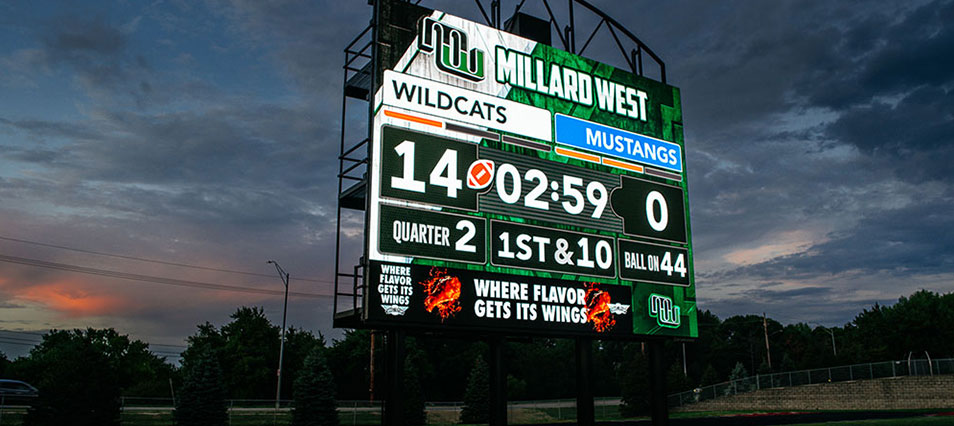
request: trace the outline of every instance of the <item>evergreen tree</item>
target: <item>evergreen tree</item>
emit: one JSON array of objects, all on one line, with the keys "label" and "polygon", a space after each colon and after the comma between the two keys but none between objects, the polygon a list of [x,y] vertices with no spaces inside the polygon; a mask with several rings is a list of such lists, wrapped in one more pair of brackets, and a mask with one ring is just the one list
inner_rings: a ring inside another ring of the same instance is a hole
[{"label": "evergreen tree", "polygon": [[729,380],[736,383],[726,389],[726,394],[730,394],[734,391],[741,392],[745,392],[754,387],[754,383],[746,383],[743,379],[749,377],[748,371],[747,371],[742,362],[737,362],[730,375]]},{"label": "evergreen tree", "polygon": [[650,408],[650,402],[648,366],[648,359],[638,350],[639,344],[628,344],[626,352],[630,359],[619,368],[618,373],[620,380],[621,399],[622,403],[620,410],[624,416],[631,417],[648,413]]},{"label": "evergreen tree", "polygon": [[177,395],[176,402],[175,418],[178,426],[225,426],[228,422],[228,417],[225,399],[226,390],[223,384],[222,372],[215,354],[210,350],[203,350],[186,368],[183,386]]},{"label": "evergreen tree", "polygon": [[730,374],[730,380],[733,381],[743,379],[749,376],[747,371],[742,362],[737,362],[735,366]]},{"label": "evergreen tree", "polygon": [[707,364],[700,381],[700,386],[703,387],[713,385],[720,382],[719,376],[715,369],[711,364]]},{"label": "evergreen tree", "polygon": [[339,420],[336,405],[334,381],[320,347],[316,346],[305,360],[303,368],[294,384],[294,399],[295,403],[292,419],[293,426],[338,426]]},{"label": "evergreen tree", "polygon": [[489,372],[487,364],[478,356],[468,378],[467,386],[465,392],[463,406],[460,419],[462,423],[487,423],[489,419]]},{"label": "evergreen tree", "polygon": [[693,388],[692,382],[684,373],[680,362],[674,362],[667,373],[667,392],[674,393],[682,392]]},{"label": "evergreen tree", "polygon": [[416,363],[411,362],[407,362],[405,367],[404,376],[404,420],[403,424],[408,425],[423,425],[427,424],[425,406],[425,400],[421,384],[420,371]]}]

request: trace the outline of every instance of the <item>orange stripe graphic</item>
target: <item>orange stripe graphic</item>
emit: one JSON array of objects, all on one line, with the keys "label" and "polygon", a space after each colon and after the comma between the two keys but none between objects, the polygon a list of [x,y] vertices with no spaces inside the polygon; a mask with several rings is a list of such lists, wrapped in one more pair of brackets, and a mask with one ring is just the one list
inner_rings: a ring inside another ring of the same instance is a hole
[{"label": "orange stripe graphic", "polygon": [[644,168],[641,166],[619,161],[614,160],[604,157],[602,160],[603,164],[632,171],[640,173],[644,173]]},{"label": "orange stripe graphic", "polygon": [[442,122],[421,117],[406,114],[394,111],[388,110],[384,110],[385,116],[432,126],[439,127],[443,127]]},{"label": "orange stripe graphic", "polygon": [[591,155],[558,147],[554,149],[557,154],[586,161],[597,163],[601,162],[600,161],[600,156]]}]

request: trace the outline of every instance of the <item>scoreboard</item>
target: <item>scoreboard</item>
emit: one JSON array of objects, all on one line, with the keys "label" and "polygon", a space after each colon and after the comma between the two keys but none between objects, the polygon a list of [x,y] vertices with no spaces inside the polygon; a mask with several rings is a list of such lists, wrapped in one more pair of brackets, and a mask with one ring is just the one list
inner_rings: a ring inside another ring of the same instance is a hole
[{"label": "scoreboard", "polygon": [[368,265],[362,318],[371,326],[502,331],[527,334],[698,337],[680,97],[677,88],[464,19],[401,2],[385,2],[381,16],[392,24],[380,26],[373,110],[366,241]]}]

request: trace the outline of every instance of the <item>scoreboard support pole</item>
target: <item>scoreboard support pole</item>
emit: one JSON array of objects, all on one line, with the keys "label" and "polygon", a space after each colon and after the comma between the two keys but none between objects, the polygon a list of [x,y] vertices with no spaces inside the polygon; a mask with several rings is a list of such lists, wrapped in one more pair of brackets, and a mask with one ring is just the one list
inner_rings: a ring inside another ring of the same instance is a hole
[{"label": "scoreboard support pole", "polygon": [[652,426],[669,426],[668,405],[666,390],[666,367],[664,353],[664,343],[660,340],[653,340],[647,342],[649,357],[650,399]]},{"label": "scoreboard support pole", "polygon": [[490,360],[489,370],[490,376],[490,389],[489,426],[505,426],[507,422],[506,374],[504,367],[503,352],[504,338],[498,336],[494,336],[489,338]]},{"label": "scoreboard support pole", "polygon": [[386,352],[386,391],[384,403],[384,426],[399,426],[403,424],[404,398],[404,384],[405,336],[404,331],[390,329],[387,333]]},{"label": "scoreboard support pole", "polygon": [[577,422],[579,426],[593,426],[595,423],[595,411],[593,394],[592,375],[592,339],[588,338],[575,338],[576,356]]}]

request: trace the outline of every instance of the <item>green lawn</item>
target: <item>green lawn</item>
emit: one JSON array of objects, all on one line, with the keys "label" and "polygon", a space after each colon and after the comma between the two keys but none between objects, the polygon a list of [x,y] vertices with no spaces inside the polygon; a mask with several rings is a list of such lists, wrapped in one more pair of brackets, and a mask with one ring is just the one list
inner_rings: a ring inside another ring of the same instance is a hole
[{"label": "green lawn", "polygon": [[950,416],[940,416],[936,417],[917,417],[898,419],[885,419],[875,420],[853,421],[834,422],[822,423],[813,423],[790,425],[788,426],[812,426],[827,425],[850,426],[929,426],[954,425],[954,417]]}]

